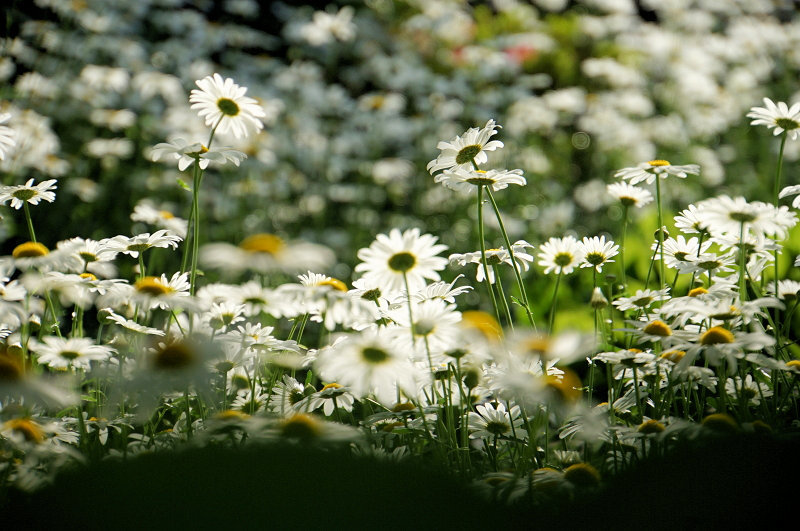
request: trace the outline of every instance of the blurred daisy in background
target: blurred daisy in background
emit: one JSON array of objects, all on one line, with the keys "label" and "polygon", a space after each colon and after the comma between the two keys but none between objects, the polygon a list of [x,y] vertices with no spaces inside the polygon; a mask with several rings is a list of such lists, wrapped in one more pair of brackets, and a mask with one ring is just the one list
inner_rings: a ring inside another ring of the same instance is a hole
[{"label": "blurred daisy in background", "polygon": [[16,132],[12,129],[3,124],[7,123],[11,119],[11,114],[7,113],[2,113],[0,116],[0,160],[4,160],[6,155],[16,146]]},{"label": "blurred daisy in background", "polygon": [[640,208],[653,201],[653,196],[649,191],[624,182],[619,183],[612,183],[607,186],[607,190],[610,195],[618,200],[624,206],[628,207],[632,206]]},{"label": "blurred daisy in background", "polygon": [[304,242],[287,242],[275,234],[261,233],[249,236],[236,245],[222,242],[205,244],[201,247],[199,261],[205,267],[220,270],[235,275],[248,270],[263,273],[282,272],[288,274],[296,274],[310,269],[323,270],[331,266],[335,261],[335,255],[329,248],[322,245]]},{"label": "blurred daisy in background", "polygon": [[786,132],[789,138],[796,141],[800,127],[800,102],[794,104],[789,108],[785,102],[778,102],[777,104],[770,99],[765,97],[763,100],[765,107],[752,107],[746,116],[753,119],[750,125],[763,125],[770,129],[774,129],[773,134],[776,136]]}]

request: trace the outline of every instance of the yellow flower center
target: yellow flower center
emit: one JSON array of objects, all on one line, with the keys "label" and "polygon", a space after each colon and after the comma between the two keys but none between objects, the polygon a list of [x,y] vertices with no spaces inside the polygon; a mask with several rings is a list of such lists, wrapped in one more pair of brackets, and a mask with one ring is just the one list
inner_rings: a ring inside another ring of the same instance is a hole
[{"label": "yellow flower center", "polygon": [[182,343],[175,343],[162,347],[154,354],[153,362],[156,368],[166,370],[175,370],[184,368],[192,364],[195,358],[194,352],[186,345]]},{"label": "yellow flower center", "polygon": [[329,286],[339,291],[346,292],[348,291],[346,284],[340,280],[335,278],[331,278],[320,282],[319,286]]},{"label": "yellow flower center", "polygon": [[29,241],[16,246],[12,252],[13,258],[19,258],[40,257],[49,254],[49,251],[46,246],[38,242],[31,242]]},{"label": "yellow flower center", "polygon": [[139,292],[154,296],[164,295],[174,291],[170,286],[163,284],[159,277],[147,276],[136,281],[134,285],[135,289]]},{"label": "yellow flower center", "polygon": [[11,419],[3,424],[4,429],[7,429],[19,433],[24,437],[27,442],[40,443],[44,441],[45,435],[43,431],[39,425],[30,419]]},{"label": "yellow flower center", "polygon": [[299,413],[281,422],[280,427],[280,433],[285,437],[291,438],[308,439],[315,438],[321,434],[321,424],[308,414]]},{"label": "yellow flower center", "polygon": [[700,295],[710,293],[706,289],[701,287],[697,287],[689,291],[688,294],[689,297],[695,297]]},{"label": "yellow flower center", "polygon": [[15,382],[21,380],[24,373],[22,365],[16,360],[6,354],[4,355],[0,355],[0,382]]},{"label": "yellow flower center", "polygon": [[225,421],[246,420],[245,419],[249,418],[249,415],[239,411],[229,409],[218,413],[213,417],[217,419]]},{"label": "yellow flower center", "polygon": [[665,426],[661,423],[653,419],[649,419],[641,424],[638,428],[638,432],[646,434],[654,434],[662,432],[665,430]]},{"label": "yellow flower center", "polygon": [[578,376],[572,371],[568,369],[564,369],[564,374],[559,376],[553,375],[549,375],[545,377],[545,382],[548,387],[556,391],[559,397],[566,401],[573,402],[580,398],[582,384]]},{"label": "yellow flower center", "polygon": [[732,332],[720,326],[715,326],[706,331],[700,338],[700,343],[703,345],[711,345],[727,343],[732,343],[734,340],[734,336]]},{"label": "yellow flower center", "polygon": [[92,281],[96,281],[98,280],[96,276],[95,275],[91,273],[85,272],[86,273],[82,273],[79,275],[81,279]]},{"label": "yellow flower center", "polygon": [[494,317],[486,312],[474,310],[463,311],[461,323],[466,327],[473,329],[482,334],[485,338],[493,341],[498,340],[502,337],[502,328]]},{"label": "yellow flower center", "polygon": [[330,389],[339,389],[343,387],[340,384],[336,383],[328,383],[320,390],[323,391]]},{"label": "yellow flower center", "polygon": [[163,219],[173,219],[175,216],[170,212],[165,210],[161,210],[158,214]]},{"label": "yellow flower center", "polygon": [[598,486],[600,482],[600,475],[596,468],[587,463],[577,463],[567,468],[564,472],[564,478],[577,487],[590,488]]},{"label": "yellow flower center", "polygon": [[727,433],[732,433],[738,431],[738,425],[735,419],[729,415],[722,413],[717,413],[706,416],[702,421],[701,424],[716,431]]},{"label": "yellow flower center", "polygon": [[665,166],[669,166],[670,164],[667,160],[658,159],[654,160],[648,161],[648,164],[653,167]]},{"label": "yellow flower center", "polygon": [[246,251],[256,253],[265,253],[273,255],[277,254],[283,249],[285,245],[282,239],[276,235],[265,233],[258,233],[250,236],[244,239],[239,245],[239,247]]},{"label": "yellow flower center", "polygon": [[669,360],[674,363],[678,363],[685,356],[686,352],[681,350],[671,350],[665,352],[661,354],[660,358]]},{"label": "yellow flower center", "polygon": [[672,330],[667,324],[660,320],[655,320],[650,323],[644,327],[643,331],[647,334],[652,335],[663,337],[667,337],[672,335]]}]

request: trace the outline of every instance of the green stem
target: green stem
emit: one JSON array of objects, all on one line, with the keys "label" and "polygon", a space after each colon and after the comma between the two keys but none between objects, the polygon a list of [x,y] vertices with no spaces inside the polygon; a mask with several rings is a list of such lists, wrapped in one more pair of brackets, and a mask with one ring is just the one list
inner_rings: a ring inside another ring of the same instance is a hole
[{"label": "green stem", "polygon": [[489,280],[489,271],[487,263],[486,255],[484,231],[482,210],[483,194],[484,185],[479,185],[477,190],[478,226],[482,265],[484,270],[485,282],[490,294],[492,303],[498,322],[501,322],[499,307],[490,281]]},{"label": "green stem", "polygon": [[657,205],[658,227],[659,248],[660,254],[660,273],[661,289],[666,288],[666,280],[664,270],[664,244],[663,246],[664,237],[662,215],[661,197],[660,186],[660,176],[656,175],[656,187]]},{"label": "green stem", "polygon": [[494,263],[492,267],[494,272],[495,278],[495,283],[498,290],[498,294],[508,321],[509,326],[513,332],[513,321],[509,306],[502,286],[502,282],[500,276],[499,266]]},{"label": "green stem", "polygon": [[27,201],[23,201],[23,207],[29,232],[30,233],[31,241],[35,243],[37,242],[33,226],[29,208]]},{"label": "green stem", "polygon": [[621,281],[624,291],[627,287],[625,261],[625,255],[624,253],[627,228],[629,205],[623,205],[623,217],[621,235],[621,243],[619,248],[620,262]]},{"label": "green stem", "polygon": [[202,175],[202,171],[199,170],[199,159],[195,164],[192,195],[192,209],[194,213],[192,244],[191,271],[190,276],[190,294],[195,295],[197,267],[199,248],[199,223],[200,219],[199,210],[199,191]]},{"label": "green stem", "polygon": [[525,287],[522,279],[520,270],[515,258],[513,248],[504,225],[499,209],[494,199],[490,189],[487,188],[487,194],[494,211],[503,237],[508,250],[512,265],[520,292],[522,298],[522,302],[529,320],[533,327],[536,328],[533,316],[531,312]]},{"label": "green stem", "polygon": [[549,320],[548,329],[548,333],[552,334],[553,330],[554,323],[556,311],[557,301],[557,297],[561,279],[564,272],[560,269],[558,274],[551,304]]}]

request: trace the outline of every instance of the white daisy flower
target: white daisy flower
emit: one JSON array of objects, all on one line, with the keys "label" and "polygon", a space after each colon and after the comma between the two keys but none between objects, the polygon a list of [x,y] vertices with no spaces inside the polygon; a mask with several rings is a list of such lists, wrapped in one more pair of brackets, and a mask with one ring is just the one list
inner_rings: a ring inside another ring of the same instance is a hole
[{"label": "white daisy flower", "polygon": [[[704,241],[701,246],[698,238],[694,237],[687,240],[683,235],[678,235],[677,238],[670,237],[664,240],[664,259],[666,267],[677,269],[681,274],[691,272],[697,269],[692,260],[707,251],[713,243],[709,241]],[[659,243],[655,241],[651,246],[651,250],[655,251],[658,247]]]},{"label": "white daisy flower", "polygon": [[182,238],[165,229],[162,229],[152,234],[145,233],[129,237],[122,235],[117,236],[109,240],[109,248],[121,253],[128,254],[134,258],[138,257],[140,253],[154,247],[164,248],[171,247],[176,249]]},{"label": "white daisy flower", "polygon": [[199,143],[190,144],[182,138],[176,138],[170,143],[159,143],[151,148],[151,156],[153,161],[158,161],[164,156],[172,155],[174,159],[178,161],[178,169],[183,171],[196,161],[201,169],[206,169],[211,161],[222,164],[230,162],[238,167],[243,159],[247,157],[243,152],[229,147],[217,147],[209,148]]},{"label": "white daisy flower", "polygon": [[588,267],[592,267],[598,272],[602,272],[603,265],[610,262],[615,262],[610,258],[618,254],[619,246],[615,245],[613,241],[606,241],[605,236],[595,237],[589,238],[585,236],[579,244],[582,250],[582,257],[580,265],[581,268]]},{"label": "white daisy flower", "polygon": [[128,319],[123,316],[116,313],[110,308],[105,308],[98,312],[98,317],[107,319],[127,330],[148,335],[163,336],[166,334],[161,330],[145,326]]},{"label": "white daisy flower", "polygon": [[0,160],[5,160],[5,156],[16,146],[16,132],[12,129],[2,124],[7,123],[11,117],[11,114],[7,113],[0,113]]},{"label": "white daisy flower", "polygon": [[226,133],[230,131],[236,138],[245,138],[252,132],[258,132],[263,128],[263,124],[259,118],[265,118],[266,114],[256,100],[245,96],[247,88],[235,84],[231,78],[223,78],[216,72],[213,76],[208,76],[195,82],[200,89],[191,90],[190,99],[192,109],[197,109],[200,117],[205,119],[206,126],[215,127],[219,133]]},{"label": "white daisy flower", "polygon": [[470,128],[461,136],[457,136],[449,142],[442,141],[437,144],[437,149],[441,150],[440,156],[429,162],[427,166],[428,171],[432,174],[439,170],[450,169],[475,169],[473,165],[479,165],[489,161],[485,151],[491,151],[503,147],[503,143],[497,140],[490,140],[491,137],[497,133],[496,129],[500,127],[491,118],[482,129]]},{"label": "white daisy flower", "polygon": [[[451,264],[456,264],[462,267],[472,263],[478,264],[476,275],[476,282],[483,282],[485,278],[481,251],[459,254],[451,254],[448,259]],[[512,265],[510,253],[503,247],[495,249],[487,249],[485,252],[486,260],[488,267],[488,274],[490,283],[494,284],[495,280],[494,267],[492,266],[503,264]],[[530,263],[534,262],[534,257],[526,251],[533,249],[534,246],[523,240],[519,240],[511,245],[514,252],[514,259],[521,271],[527,271]]]},{"label": "white daisy flower", "polygon": [[477,412],[469,412],[468,426],[470,431],[469,437],[475,439],[486,439],[490,441],[496,438],[510,438],[527,439],[528,433],[522,427],[523,421],[519,405],[514,405],[508,412],[504,403],[491,404],[487,403],[475,407]]},{"label": "white daisy flower", "polygon": [[632,206],[640,208],[653,201],[653,196],[649,191],[624,182],[608,184],[607,189],[608,193],[622,203],[622,205],[628,207]]},{"label": "white daisy flower", "polygon": [[726,392],[730,397],[738,397],[745,400],[748,405],[757,406],[761,403],[761,399],[771,397],[773,393],[768,384],[754,381],[752,374],[747,374],[744,380],[738,375],[732,378],[727,378],[725,386]]},{"label": "white daisy flower", "polygon": [[713,235],[732,234],[738,238],[744,223],[745,236],[752,235],[756,237],[763,235],[783,239],[787,237],[789,229],[795,225],[797,221],[796,215],[783,205],[777,208],[770,204],[758,201],[749,202],[743,197],[732,198],[725,195],[698,202],[699,215],[709,227],[709,232]]},{"label": "white daisy flower", "polygon": [[791,205],[795,208],[800,208],[800,191],[800,185],[792,185],[794,186],[789,186],[782,189],[779,195],[779,198],[782,198],[793,195],[797,195],[793,201]]},{"label": "white daisy flower", "polygon": [[57,369],[74,368],[78,369],[89,370],[91,361],[103,361],[108,359],[114,351],[111,347],[96,345],[92,339],[84,338],[65,338],[48,336],[43,338],[41,342],[32,343],[31,348],[37,355],[38,363]]},{"label": "white daisy flower", "polygon": [[540,246],[538,256],[538,265],[545,267],[544,273],[548,274],[552,272],[568,274],[583,260],[583,249],[577,240],[571,236],[567,236],[563,238],[551,237],[548,241]]},{"label": "white daisy flower", "polygon": [[621,297],[611,303],[621,311],[630,310],[646,310],[656,301],[665,299],[668,296],[669,288],[665,288],[660,290],[655,290],[645,289],[636,291],[633,296],[627,297]]},{"label": "white daisy flower", "polygon": [[340,408],[348,412],[352,411],[355,397],[346,388],[335,382],[324,385],[322,389],[312,394],[307,397],[307,405],[309,413],[323,407],[323,413],[327,416],[333,415],[336,409]]},{"label": "white daisy flower", "polygon": [[196,305],[190,298],[189,273],[176,272],[169,280],[166,275],[162,273],[161,277],[147,276],[136,281],[133,287],[133,291],[130,296],[133,300],[142,305],[142,308],[146,311],[156,307],[167,310],[178,308],[191,308]]},{"label": "white daisy flower", "polygon": [[498,169],[494,169],[486,171],[455,167],[453,170],[446,170],[435,176],[434,182],[441,183],[446,187],[457,191],[470,192],[476,190],[480,186],[486,186],[492,191],[497,191],[507,188],[509,184],[514,184],[522,186],[526,185],[526,180],[522,175],[522,170],[518,169],[512,170]]},{"label": "white daisy flower", "polygon": [[644,181],[648,184],[652,184],[656,178],[666,179],[670,174],[680,178],[685,178],[690,174],[695,175],[699,174],[699,166],[695,164],[685,165],[671,165],[668,161],[659,159],[642,163],[635,167],[623,168],[615,173],[615,177],[628,181],[633,185]]},{"label": "white daisy flower", "polygon": [[674,217],[674,221],[676,228],[687,234],[698,233],[703,233],[707,232],[709,227],[707,221],[702,215],[701,209],[696,205],[690,204],[687,209],[683,210],[680,214]]},{"label": "white daisy flower", "polygon": [[392,229],[388,235],[379,234],[369,248],[361,248],[356,255],[362,262],[355,266],[355,272],[364,272],[363,279],[368,282],[373,282],[387,290],[399,291],[405,289],[404,276],[408,283],[408,290],[412,293],[422,289],[426,283],[425,279],[437,281],[441,279],[437,271],[444,269],[448,260],[437,255],[448,248],[444,244],[436,244],[438,237],[428,234],[420,235],[419,229],[413,228],[402,233],[397,229]]},{"label": "white daisy flower", "polygon": [[348,388],[357,397],[362,398],[372,394],[382,405],[391,406],[397,401],[398,393],[402,391],[413,397],[417,386],[417,371],[407,355],[395,348],[391,335],[384,330],[367,330],[360,333],[346,336],[329,347],[320,350],[314,363],[315,370],[319,372],[321,378],[327,381],[334,381]]},{"label": "white daisy flower", "polygon": [[785,131],[791,140],[796,140],[800,129],[800,102],[793,104],[790,109],[785,102],[778,102],[776,105],[770,98],[763,98],[766,107],[752,107],[746,116],[753,119],[750,125],[763,125],[770,129],[774,129],[773,134],[776,136],[781,134]]},{"label": "white daisy flower", "polygon": [[38,205],[41,200],[52,202],[55,200],[55,193],[51,191],[56,189],[56,179],[51,179],[34,185],[34,179],[30,178],[24,185],[8,186],[4,186],[0,188],[0,205],[11,201],[10,207],[17,209],[22,208],[23,204],[26,202],[32,205]]}]

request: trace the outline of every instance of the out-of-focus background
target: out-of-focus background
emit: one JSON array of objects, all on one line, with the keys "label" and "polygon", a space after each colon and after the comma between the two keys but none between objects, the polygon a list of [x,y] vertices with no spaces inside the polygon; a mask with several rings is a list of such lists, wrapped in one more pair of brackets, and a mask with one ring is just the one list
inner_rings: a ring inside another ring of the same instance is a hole
[{"label": "out-of-focus background", "polygon": [[[438,154],[437,143],[496,119],[505,149],[491,154],[488,167],[522,168],[529,185],[496,193],[513,242],[521,237],[535,244],[551,236],[615,233],[622,211],[604,191],[617,169],[655,158],[702,165],[701,176],[665,185],[665,204],[672,213],[709,194],[746,195],[749,200],[768,199],[777,143],[766,131],[752,129],[744,115],[765,97],[791,102],[799,99],[800,19],[797,2],[765,0],[558,0],[470,2],[438,0],[320,2],[299,6],[280,2],[177,0],[35,0],[6,6],[0,61],[0,111],[13,115],[8,125],[19,132],[18,147],[0,166],[3,184],[58,178],[57,202],[33,210],[34,222],[48,245],[72,236],[99,238],[153,229],[130,221],[131,210],[142,201],[180,217],[187,217],[191,194],[177,183],[192,180],[171,161],[151,162],[149,148],[174,137],[205,143],[209,131],[189,107],[188,95],[196,80],[216,72],[247,88],[266,110],[265,131],[244,141],[218,134],[214,144],[238,147],[250,156],[239,169],[229,165],[206,172],[201,193],[204,241],[237,241],[260,231],[326,244],[336,250],[339,264],[327,273],[349,280],[357,251],[371,242],[377,232],[415,226],[439,236],[452,252],[476,251],[474,200],[435,184],[424,166]],[[0,229],[5,252],[27,237],[23,219],[5,210]],[[795,184],[800,143],[787,143],[784,183]],[[645,251],[655,228],[655,209],[642,209],[640,234]],[[502,243],[489,215],[489,242]]]}]

